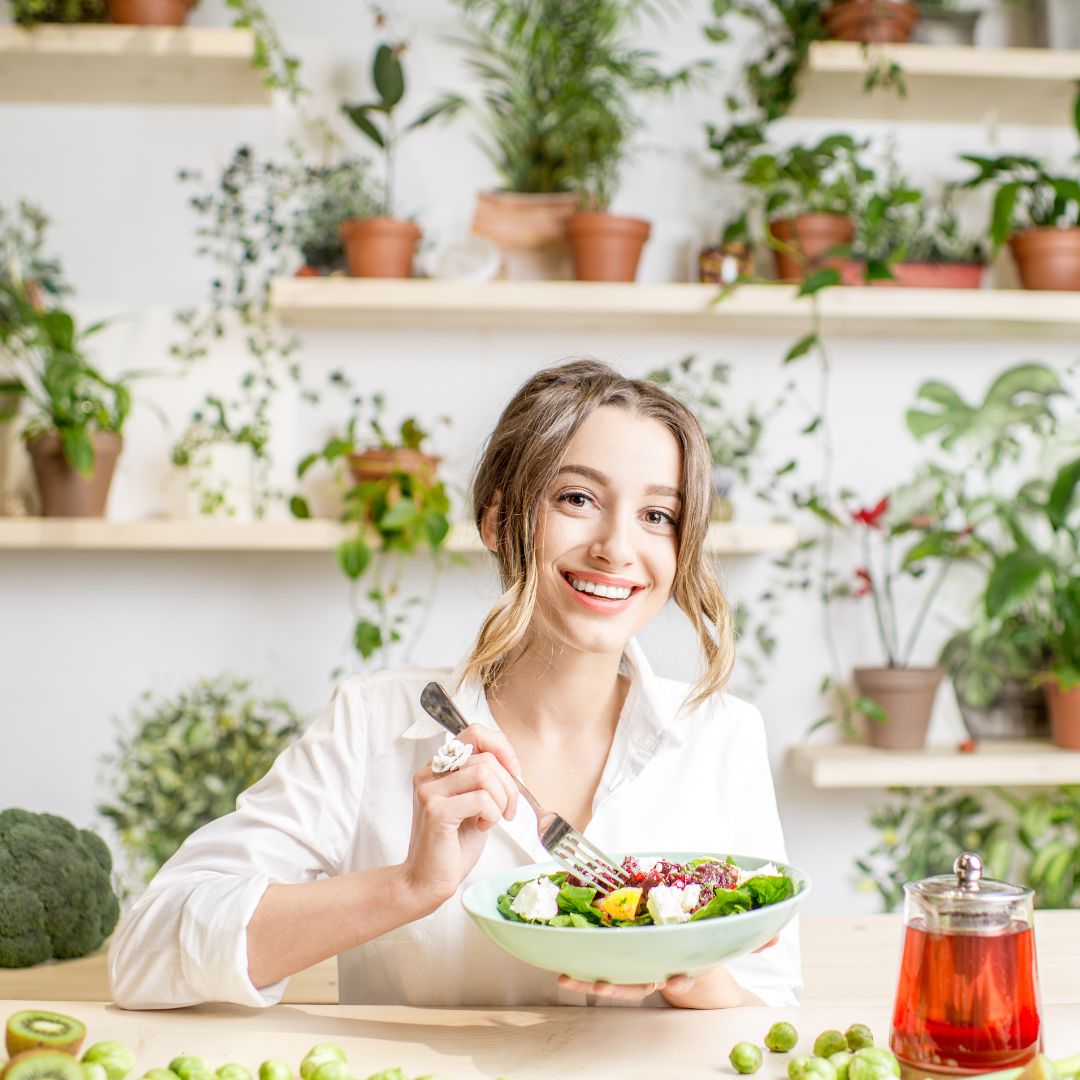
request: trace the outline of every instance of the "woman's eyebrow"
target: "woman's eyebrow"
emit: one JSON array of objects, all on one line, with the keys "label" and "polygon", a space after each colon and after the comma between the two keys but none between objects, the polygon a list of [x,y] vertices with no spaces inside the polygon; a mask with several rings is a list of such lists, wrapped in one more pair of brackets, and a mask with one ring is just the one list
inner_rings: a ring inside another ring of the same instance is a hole
[{"label": "woman's eyebrow", "polygon": [[[610,485],[610,479],[600,471],[588,466],[572,464],[561,466],[558,471],[558,475],[565,473],[575,473],[602,485]],[[645,494],[665,496],[680,500],[683,498],[680,491],[667,485],[651,484],[644,489]]]}]

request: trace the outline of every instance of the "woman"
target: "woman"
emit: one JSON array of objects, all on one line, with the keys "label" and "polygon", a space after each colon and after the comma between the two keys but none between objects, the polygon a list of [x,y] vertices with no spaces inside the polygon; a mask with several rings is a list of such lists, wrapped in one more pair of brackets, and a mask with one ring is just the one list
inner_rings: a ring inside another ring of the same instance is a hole
[{"label": "woman", "polygon": [[[470,882],[511,866],[545,860],[532,811],[518,796],[512,777],[520,774],[543,806],[556,809],[606,851],[680,850],[785,857],[759,712],[721,692],[733,665],[733,620],[703,548],[709,520],[710,462],[705,438],[690,411],[653,383],[625,379],[603,364],[581,361],[542,371],[527,382],[507,406],[483,454],[473,488],[474,515],[484,543],[497,557],[504,590],[458,670],[388,671],[346,680],[319,721],[237,803],[237,811],[198,830],[167,863],[124,919],[109,951],[113,997],[125,1008],[157,1008],[213,1000],[263,1006],[279,1001],[289,975],[336,954],[341,1002],[439,1006],[613,1003],[709,1008],[794,1002],[798,983],[797,929],[790,926],[775,947],[698,976],[643,986],[586,985],[522,964],[495,947],[474,927],[455,896]],[[671,599],[688,615],[700,642],[705,670],[694,688],[653,675],[634,637]],[[461,739],[474,750],[459,769],[432,768],[446,733],[419,708],[420,689],[434,677],[450,687],[470,726]]]}]

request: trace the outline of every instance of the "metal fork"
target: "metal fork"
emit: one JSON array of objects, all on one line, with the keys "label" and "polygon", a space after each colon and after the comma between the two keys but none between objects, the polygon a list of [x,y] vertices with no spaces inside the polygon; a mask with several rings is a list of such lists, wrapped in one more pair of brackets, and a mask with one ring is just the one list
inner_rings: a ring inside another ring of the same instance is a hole
[{"label": "metal fork", "polygon": [[[538,836],[543,847],[553,858],[578,879],[597,889],[598,893],[604,894],[632,884],[623,869],[557,813],[542,808],[520,778],[513,777],[518,789],[535,813],[538,823]],[[444,688],[437,682],[429,682],[421,693],[421,704],[425,711],[454,736],[460,735],[469,725],[454,704]]]}]

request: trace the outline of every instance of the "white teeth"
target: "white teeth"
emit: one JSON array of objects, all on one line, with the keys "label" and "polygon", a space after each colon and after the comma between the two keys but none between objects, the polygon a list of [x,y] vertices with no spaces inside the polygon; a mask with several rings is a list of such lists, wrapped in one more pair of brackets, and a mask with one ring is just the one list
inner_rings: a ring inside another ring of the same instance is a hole
[{"label": "white teeth", "polygon": [[577,591],[595,595],[602,598],[619,600],[629,598],[633,590],[627,587],[608,586],[582,580],[571,575],[568,580]]}]

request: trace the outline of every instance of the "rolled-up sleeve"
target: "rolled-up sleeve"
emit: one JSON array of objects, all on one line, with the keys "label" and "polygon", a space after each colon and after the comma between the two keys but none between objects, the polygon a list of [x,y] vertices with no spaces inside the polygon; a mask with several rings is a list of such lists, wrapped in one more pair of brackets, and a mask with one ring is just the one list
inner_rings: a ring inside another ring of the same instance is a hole
[{"label": "rolled-up sleeve", "polygon": [[300,883],[340,872],[358,821],[364,781],[366,727],[359,680],[351,680],[340,688],[322,715],[297,742],[281,754],[265,777],[238,798],[235,811],[198,829],[166,863],[122,919],[108,951],[110,990],[118,1006],[134,1009],[173,1008],[211,1000],[260,1007],[279,1002],[288,980],[258,990],[249,980],[246,929],[267,888],[274,883]]}]

